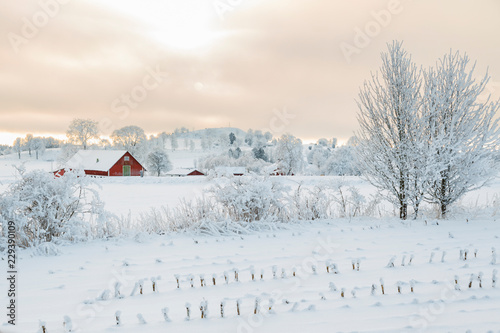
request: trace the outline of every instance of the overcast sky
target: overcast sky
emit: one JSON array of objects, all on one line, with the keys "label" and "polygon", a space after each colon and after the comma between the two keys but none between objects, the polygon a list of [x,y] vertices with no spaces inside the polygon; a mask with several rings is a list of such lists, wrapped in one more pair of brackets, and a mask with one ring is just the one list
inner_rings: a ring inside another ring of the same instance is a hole
[{"label": "overcast sky", "polygon": [[314,0],[25,0],[0,2],[0,23],[2,35],[0,42],[0,143],[11,144],[14,137],[28,133],[62,135],[73,118],[90,118],[100,122],[103,134],[107,135],[114,129],[129,125],[138,125],[148,133],[170,132],[181,126],[196,129],[231,126],[243,129],[269,129],[277,136],[289,132],[307,141],[322,137],[346,139],[357,129],[355,100],[360,86],[380,65],[380,54],[392,40],[403,40],[406,49],[417,63],[429,66],[451,49],[465,51],[477,62],[476,73],[483,76],[488,66],[492,80],[487,88],[496,98],[500,98],[500,1],[451,0],[447,1],[425,0],[378,1]]}]

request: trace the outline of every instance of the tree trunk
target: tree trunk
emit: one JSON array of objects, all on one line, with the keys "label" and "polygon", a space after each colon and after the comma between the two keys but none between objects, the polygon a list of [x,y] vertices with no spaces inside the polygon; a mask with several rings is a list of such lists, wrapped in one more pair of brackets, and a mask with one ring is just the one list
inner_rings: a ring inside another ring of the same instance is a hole
[{"label": "tree trunk", "polygon": [[400,219],[405,220],[407,219],[407,212],[406,191],[404,176],[404,175],[401,171],[400,174],[400,186],[399,191],[400,189],[400,196],[399,194],[400,200]]},{"label": "tree trunk", "polygon": [[402,202],[400,204],[400,219],[405,220],[407,219],[407,204]]},{"label": "tree trunk", "polygon": [[440,207],[441,213],[440,211],[441,217],[443,220],[446,216],[447,205],[443,202],[442,201]]},{"label": "tree trunk", "polygon": [[443,220],[446,216],[447,205],[445,199],[447,183],[447,179],[445,175],[441,180],[441,185],[440,194],[441,198],[440,203],[440,216]]}]

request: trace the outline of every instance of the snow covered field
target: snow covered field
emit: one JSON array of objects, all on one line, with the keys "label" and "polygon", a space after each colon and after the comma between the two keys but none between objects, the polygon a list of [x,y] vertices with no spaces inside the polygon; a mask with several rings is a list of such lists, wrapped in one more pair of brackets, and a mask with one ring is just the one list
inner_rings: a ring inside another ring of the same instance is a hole
[{"label": "snow covered field", "polygon": [[[453,221],[401,223],[396,220],[379,220],[361,219],[354,221],[324,221],[291,226],[289,230],[284,230],[232,237],[216,237],[181,235],[150,236],[138,235],[132,239],[115,239],[63,247],[60,255],[49,257],[31,256],[29,250],[20,252],[19,283],[19,322],[15,330],[8,326],[1,327],[1,332],[37,332],[39,319],[46,322],[47,332],[63,332],[63,316],[67,315],[82,332],[201,332],[329,332],[333,331],[392,332],[419,330],[434,332],[483,332],[500,330],[500,287],[492,287],[492,274],[499,265],[492,265],[492,247],[499,248],[500,226],[494,220]],[[208,303],[208,318],[201,319],[199,307],[204,298]],[[143,293],[131,296],[135,283],[143,279]],[[186,321],[186,302],[191,303],[191,321]],[[115,311],[121,311],[121,326],[115,324]],[[165,322],[162,312],[168,306],[170,322]],[[120,282],[120,297],[115,297],[115,282]],[[467,260],[460,259],[460,250],[468,250]],[[220,314],[220,301],[225,301],[224,318]],[[140,324],[136,315],[141,313],[147,323]],[[256,299],[260,299],[257,315],[253,315]],[[151,280],[160,277],[154,293]],[[201,288],[200,277],[203,273],[206,286]],[[234,269],[238,269],[239,282],[235,281]],[[239,317],[236,306],[238,298],[241,302]],[[461,290],[455,290],[455,274]],[[176,284],[175,274],[179,274],[180,288]],[[394,256],[394,267],[386,267]],[[269,313],[270,298],[275,303]],[[193,278],[194,287],[190,288],[190,274]],[[333,263],[338,268],[338,274],[334,274]],[[381,289],[381,277],[384,283],[384,295]],[[255,281],[250,277],[254,266]],[[482,272],[481,287],[477,277]],[[326,266],[329,261],[331,266],[328,274]],[[351,269],[353,259],[357,270]],[[469,289],[471,273],[474,278]],[[4,279],[0,288],[6,289]],[[228,283],[223,280],[226,271]],[[273,279],[273,266],[277,275]],[[372,283],[376,287],[372,296]]]},{"label": "snow covered field", "polygon": [[[46,333],[64,332],[64,316],[71,318],[74,332],[351,332],[467,332],[500,332],[500,285],[493,286],[493,276],[498,267],[491,250],[500,250],[500,228],[497,211],[500,183],[497,179],[491,186],[469,194],[446,221],[435,220],[429,214],[417,221],[367,217],[307,222],[289,225],[284,229],[229,236],[205,236],[193,234],[148,235],[142,233],[128,237],[55,247],[58,256],[37,256],[32,249],[18,250],[18,321],[15,328],[6,324],[7,318],[4,314],[0,326],[0,332],[40,332],[39,320],[45,321]],[[190,199],[200,194],[214,182],[205,177],[177,178],[99,178],[101,197],[109,210],[119,215],[131,214],[133,218],[150,207],[175,206],[181,198]],[[16,160],[1,158],[0,163],[0,192],[16,179],[11,165]],[[279,177],[287,185],[293,186],[303,182],[305,186],[336,181],[335,177],[304,177]],[[368,196],[374,189],[360,179],[352,177],[345,180]],[[0,280],[1,304],[7,304],[7,280]],[[51,161],[29,162],[26,167],[50,169]],[[208,301],[208,317],[201,319],[200,302]],[[190,321],[186,320],[186,303],[190,303]],[[115,313],[121,310],[120,325],[116,325]],[[134,287],[140,283],[144,286],[142,294]],[[168,307],[168,323],[161,311]],[[224,318],[221,317],[221,302],[224,302]],[[182,158],[186,162],[190,158],[186,153]],[[157,279],[153,293],[152,279]],[[147,323],[140,323],[139,313]],[[201,286],[200,276],[207,286]],[[176,274],[180,278],[177,289]]]}]

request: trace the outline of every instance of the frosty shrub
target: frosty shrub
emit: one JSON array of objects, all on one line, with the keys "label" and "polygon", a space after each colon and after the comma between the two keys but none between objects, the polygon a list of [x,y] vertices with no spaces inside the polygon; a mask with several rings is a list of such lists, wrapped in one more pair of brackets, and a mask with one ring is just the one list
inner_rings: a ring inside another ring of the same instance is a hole
[{"label": "frosty shrub", "polygon": [[[0,223],[5,226],[10,219],[16,223],[16,239],[18,246],[23,247],[37,246],[46,242],[53,242],[61,240],[73,241],[81,241],[93,238],[104,237],[114,233],[116,229],[116,218],[104,210],[103,204],[100,200],[96,191],[90,187],[93,183],[90,178],[75,172],[66,172],[64,176],[56,178],[53,174],[38,170],[29,172],[21,168],[17,170],[20,177],[0,197]],[[6,237],[5,230],[2,229],[1,239]]]},{"label": "frosty shrub", "polygon": [[277,181],[271,181],[268,177],[253,176],[249,177],[237,177],[220,179],[215,185],[205,191],[204,195],[190,201],[182,200],[176,208],[169,208],[164,206],[160,209],[153,209],[140,215],[136,227],[143,231],[151,233],[159,233],[175,231],[195,231],[203,233],[214,234],[237,233],[235,234],[247,233],[252,230],[263,229],[275,229],[276,222],[288,222],[286,187]]},{"label": "frosty shrub", "polygon": [[332,202],[330,193],[328,193],[329,188],[322,184],[315,186],[312,188],[304,188],[301,183],[294,192],[292,197],[293,203],[290,208],[295,211],[293,212],[294,217],[300,220],[310,220],[325,219],[331,217],[331,206]]},{"label": "frosty shrub", "polygon": [[283,208],[285,199],[284,195],[287,188],[278,181],[273,181],[268,177],[261,177],[254,176],[250,177],[236,177],[231,179],[229,183],[221,182],[210,188],[208,192],[214,199],[217,204],[225,208],[225,215],[233,221],[241,221],[250,222],[262,220],[275,220],[280,218],[280,213]]},{"label": "frosty shrub", "polygon": [[141,214],[135,226],[139,230],[149,233],[159,233],[185,231],[193,231],[210,234],[244,234],[252,231],[263,230],[273,230],[293,221],[352,217],[376,214],[380,201],[380,196],[365,198],[356,187],[348,187],[342,182],[335,184],[319,184],[311,188],[300,185],[297,189],[293,191],[282,183],[279,178],[266,176],[247,176],[216,179],[215,185],[205,191],[204,195],[189,201],[183,200],[174,208],[164,207],[160,209],[152,208],[147,212]]}]

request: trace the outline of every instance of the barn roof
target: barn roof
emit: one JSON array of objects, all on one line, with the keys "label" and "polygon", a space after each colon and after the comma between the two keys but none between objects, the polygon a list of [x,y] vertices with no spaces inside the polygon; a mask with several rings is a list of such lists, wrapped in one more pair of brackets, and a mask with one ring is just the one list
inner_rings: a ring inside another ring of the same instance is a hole
[{"label": "barn roof", "polygon": [[128,151],[124,150],[79,150],[66,164],[66,168],[77,169],[90,170],[103,171],[107,171]]}]

